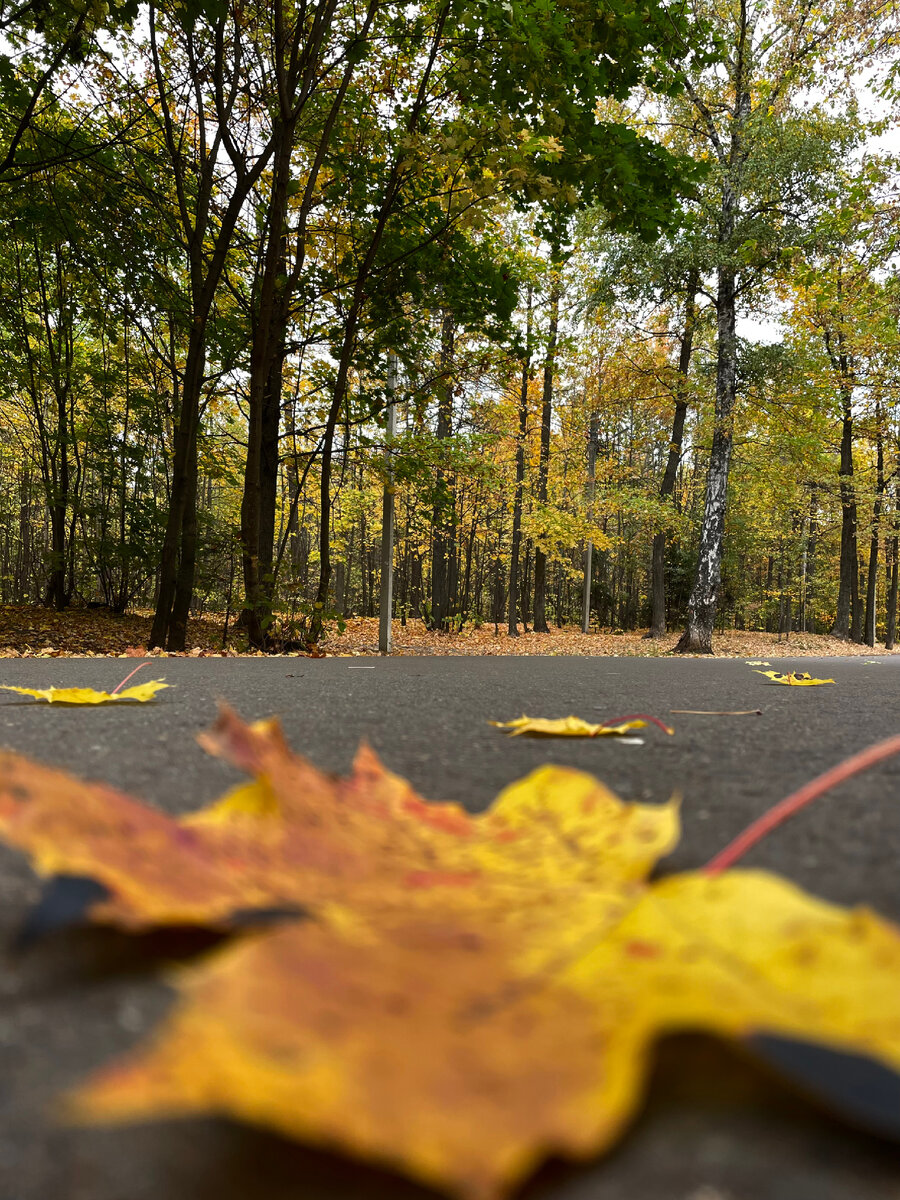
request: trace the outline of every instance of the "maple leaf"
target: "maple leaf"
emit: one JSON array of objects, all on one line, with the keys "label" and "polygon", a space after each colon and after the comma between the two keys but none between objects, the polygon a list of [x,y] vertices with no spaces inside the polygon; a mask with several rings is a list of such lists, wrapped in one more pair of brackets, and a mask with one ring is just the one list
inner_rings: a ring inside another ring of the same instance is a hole
[{"label": "maple leaf", "polygon": [[248,727],[227,710],[203,744],[256,777],[208,809],[177,821],[102,786],[85,784],[11,754],[0,757],[0,832],[46,872],[63,871],[97,881],[89,916],[133,928],[188,921],[221,926],[264,908],[303,917],[232,943],[177,979],[183,998],[149,1044],[102,1072],[68,1099],[68,1114],[78,1120],[123,1120],[216,1111],[273,1127],[286,1134],[383,1161],[462,1197],[483,1200],[503,1194],[550,1152],[583,1158],[612,1144],[639,1103],[653,1040],[668,1031],[707,1030],[758,1048],[811,1047],[869,1063],[886,1074],[900,1070],[900,931],[866,910],[844,912],[763,871],[688,872],[650,883],[647,875],[679,837],[677,805],[625,804],[590,776],[566,768],[544,767],[504,790],[488,811],[474,817],[453,804],[428,804],[363,747],[348,779],[332,778],[290,752],[273,721]]},{"label": "maple leaf", "polygon": [[[557,719],[531,718],[524,716],[509,722],[489,721],[489,725],[508,730],[511,736],[527,735],[540,737],[545,736],[583,737],[622,736],[646,727],[647,721],[643,719],[631,719],[612,724],[593,724],[575,716]],[[669,735],[674,732],[670,727],[662,726]]]},{"label": "maple leaf", "polygon": [[38,700],[45,700],[50,703],[60,703],[70,705],[95,705],[122,701],[145,702],[152,700],[158,692],[170,686],[162,680],[154,680],[112,693],[81,687],[33,689],[7,685],[0,685],[0,690],[6,690],[33,697]]},{"label": "maple leaf", "polygon": [[775,671],[763,671],[757,670],[753,673],[758,673],[770,679],[774,682],[791,686],[815,686],[835,683],[834,679],[819,679],[811,677],[808,673],[782,673]]}]

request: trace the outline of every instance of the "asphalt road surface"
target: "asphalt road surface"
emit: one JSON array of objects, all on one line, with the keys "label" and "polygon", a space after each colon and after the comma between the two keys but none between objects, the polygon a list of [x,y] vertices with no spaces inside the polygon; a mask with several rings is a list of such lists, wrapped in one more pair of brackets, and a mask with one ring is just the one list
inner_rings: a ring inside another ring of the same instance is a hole
[{"label": "asphalt road surface", "polygon": [[[192,736],[214,719],[216,701],[223,698],[248,719],[279,714],[290,743],[324,768],[345,771],[360,739],[367,738],[391,769],[408,777],[428,798],[457,800],[477,812],[506,784],[546,761],[590,769],[624,798],[663,802],[674,790],[683,794],[684,838],[664,869],[698,867],[763,810],[802,783],[857,750],[900,730],[900,658],[770,660],[773,668],[803,670],[837,680],[837,686],[801,689],[773,686],[738,659],[474,658],[154,660],[133,682],[163,676],[175,687],[147,706],[56,709],[0,692],[0,744],[91,778],[103,779],[171,812],[188,812],[214,799],[239,776],[198,749]],[[62,1129],[47,1115],[54,1097],[152,1029],[171,1003],[171,993],[128,958],[127,947],[108,935],[50,939],[23,957],[5,956],[0,977],[0,1200],[425,1200],[433,1195],[389,1174],[297,1147],[272,1135],[213,1119],[87,1130]],[[604,1159],[584,1166],[548,1165],[520,1194],[532,1200],[900,1200],[900,1149],[847,1127],[780,1086],[757,1067],[708,1039],[677,1038],[663,1044],[651,1081],[647,1106],[620,1147]],[[865,903],[900,921],[900,757],[838,788],[769,837],[744,862],[782,872],[824,898],[846,904]],[[646,711],[676,725],[674,738],[650,726],[642,746],[595,741],[509,739],[486,723],[523,714],[601,720]],[[38,687],[82,684],[110,690],[133,664],[127,660],[3,660],[0,683]],[[0,849],[0,934],[8,941],[38,893],[37,883],[19,855]],[[757,709],[761,716],[671,715],[671,709]]]}]

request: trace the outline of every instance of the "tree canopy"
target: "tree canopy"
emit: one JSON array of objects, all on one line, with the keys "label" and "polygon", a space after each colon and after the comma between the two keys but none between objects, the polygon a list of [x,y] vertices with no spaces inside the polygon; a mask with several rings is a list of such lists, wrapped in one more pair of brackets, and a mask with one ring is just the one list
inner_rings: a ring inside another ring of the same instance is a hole
[{"label": "tree canopy", "polygon": [[[900,552],[896,159],[884,147],[898,102],[885,51],[895,33],[883,5],[683,4],[652,0],[421,0],[415,4],[220,0],[47,4],[0,4],[0,114],[2,426],[0,601],[153,610],[153,643],[184,650],[191,614],[224,612],[235,636],[260,649],[312,643],[345,614],[377,611],[383,490],[388,476],[396,507],[394,616],[446,631],[488,622],[515,632],[586,621],[596,629],[685,629],[681,649],[709,651],[716,627],[822,630],[871,643],[895,638]],[[866,106],[862,79],[881,89],[877,117]],[[385,462],[386,407],[399,417]]]}]

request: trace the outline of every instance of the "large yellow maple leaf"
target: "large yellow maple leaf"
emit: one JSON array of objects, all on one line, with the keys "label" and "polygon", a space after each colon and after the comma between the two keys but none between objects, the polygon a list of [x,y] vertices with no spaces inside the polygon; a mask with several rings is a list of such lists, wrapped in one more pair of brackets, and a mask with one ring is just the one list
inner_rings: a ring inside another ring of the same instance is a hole
[{"label": "large yellow maple leaf", "polygon": [[137,702],[144,703],[154,699],[158,692],[171,686],[160,680],[153,680],[123,690],[110,693],[85,687],[57,688],[53,686],[43,689],[35,689],[9,685],[0,685],[0,690],[6,690],[28,696],[51,703],[82,706],[127,702]]},{"label": "large yellow maple leaf", "polygon": [[610,1146],[637,1106],[653,1040],[668,1031],[705,1030],[744,1041],[766,1037],[804,1045],[824,1045],[889,1075],[900,1068],[900,931],[866,910],[844,912],[765,872],[687,873],[648,883],[650,870],[678,839],[678,807],[624,804],[587,774],[548,766],[506,789],[487,812],[472,817],[455,805],[426,803],[363,748],[348,779],[331,778],[290,752],[273,722],[249,728],[227,711],[204,743],[257,779],[200,814],[176,821],[101,786],[83,784],[8,754],[0,764],[0,833],[29,852],[40,870],[90,877],[105,889],[89,915],[133,928],[169,922],[236,923],[251,911],[276,910],[297,918],[233,942],[178,978],[182,1000],[150,1043],[95,1077],[69,1100],[69,1114],[83,1120],[117,1120],[217,1111],[271,1126],[286,1134],[380,1160],[460,1196],[481,1200],[501,1195],[551,1152],[581,1158]]}]

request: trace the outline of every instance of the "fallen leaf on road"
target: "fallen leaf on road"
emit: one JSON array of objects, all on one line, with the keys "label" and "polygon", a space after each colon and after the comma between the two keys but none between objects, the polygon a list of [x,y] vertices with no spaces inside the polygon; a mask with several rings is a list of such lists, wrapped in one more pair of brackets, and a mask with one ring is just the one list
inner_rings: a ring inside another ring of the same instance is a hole
[{"label": "fallen leaf on road", "polygon": [[767,661],[755,660],[747,660],[745,665],[755,666],[753,667],[764,666],[768,666],[771,664]]},{"label": "fallen leaf on road", "polygon": [[755,671],[776,683],[794,686],[815,686],[835,683],[834,679],[819,679],[811,677],[808,673],[782,673],[775,671]]},{"label": "fallen leaf on road", "polygon": [[492,726],[508,730],[511,736],[527,735],[534,736],[592,737],[607,736],[618,736],[646,727],[647,722],[643,720],[630,720],[617,724],[609,725],[589,723],[578,717],[572,716],[556,719],[532,718],[524,716],[509,722],[489,721]]},{"label": "fallen leaf on road", "polygon": [[[363,747],[348,779],[329,777],[288,749],[275,722],[247,726],[227,710],[203,745],[256,778],[210,808],[178,821],[100,785],[88,785],[9,753],[0,757],[0,832],[44,870],[95,881],[89,916],[135,929],[169,922],[239,926],[255,913],[280,915],[287,922],[231,944],[178,977],[181,1000],[149,1043],[102,1072],[69,1098],[68,1114],[79,1121],[117,1121],[218,1112],[275,1128],[284,1134],[381,1161],[466,1200],[490,1200],[505,1193],[550,1153],[582,1158],[612,1145],[634,1114],[644,1086],[654,1040],[670,1030],[705,1030],[734,1039],[800,1076],[812,1061],[818,1085],[876,1127],[898,1123],[900,932],[867,910],[846,911],[815,899],[774,875],[759,871],[689,872],[648,883],[649,872],[679,839],[677,805],[625,804],[586,773],[547,765],[504,790],[487,812],[472,816],[454,804],[428,804]],[[859,1094],[864,1073],[893,1086]],[[838,1065],[850,1062],[846,1089]]]},{"label": "fallen leaf on road", "polygon": [[0,685],[0,690],[5,690],[29,696],[52,703],[60,703],[70,705],[95,705],[121,701],[144,702],[152,700],[159,691],[171,686],[160,680],[154,680],[112,693],[77,687],[62,688],[32,689],[7,685]]}]

